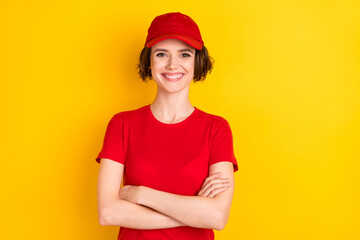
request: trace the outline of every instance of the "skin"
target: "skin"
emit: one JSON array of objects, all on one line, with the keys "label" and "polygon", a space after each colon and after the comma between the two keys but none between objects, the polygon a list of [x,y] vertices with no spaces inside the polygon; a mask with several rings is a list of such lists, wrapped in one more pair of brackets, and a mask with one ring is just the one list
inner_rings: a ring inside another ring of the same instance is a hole
[{"label": "skin", "polygon": [[[157,85],[157,91],[156,96],[153,102],[150,106],[153,114],[159,121],[167,123],[174,123],[182,121],[190,115],[194,110],[194,108],[190,102],[189,93],[190,83],[192,82],[194,74],[195,58],[195,49],[186,43],[176,39],[166,39],[152,46],[152,50],[150,60],[151,71],[153,79]],[[170,75],[175,73],[183,74],[182,78],[177,81],[170,81],[165,78],[164,75]]]},{"label": "skin", "polygon": [[[209,165],[209,175],[205,180],[201,188],[196,196],[184,196],[161,191],[143,186],[128,185],[121,187],[124,168],[123,164],[103,158],[100,165],[97,194],[98,200],[98,213],[100,225],[114,225],[138,229],[155,229],[185,226],[222,230],[227,222],[229,215],[234,192],[234,182],[233,163],[224,161]],[[151,70],[153,78],[157,85],[157,93],[154,101],[150,106],[153,115],[160,121],[166,123],[174,123],[182,121],[190,115],[194,109],[189,100],[189,88],[194,75],[195,51],[189,44],[176,39],[166,39],[152,46],[151,61]],[[179,75],[183,76],[176,81],[169,81],[164,75],[175,76]]]}]

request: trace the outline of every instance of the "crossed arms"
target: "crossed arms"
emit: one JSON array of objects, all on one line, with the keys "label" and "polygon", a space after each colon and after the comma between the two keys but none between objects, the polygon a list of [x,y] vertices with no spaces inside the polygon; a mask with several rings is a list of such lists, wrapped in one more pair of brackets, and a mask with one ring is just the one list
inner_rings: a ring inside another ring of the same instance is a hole
[{"label": "crossed arms", "polygon": [[[124,165],[109,159],[102,158],[99,171],[97,193],[99,223],[102,225],[114,225],[137,229],[157,229],[184,226],[222,230],[225,226],[229,217],[232,200],[234,192],[234,183],[233,164],[230,162],[220,162],[210,165],[209,170],[209,176],[205,181],[197,196],[186,196],[174,194],[142,186],[135,186],[127,185],[120,188],[123,176]],[[230,186],[225,183],[224,178],[230,179]],[[216,175],[217,171],[221,173],[221,179],[219,174]]]}]

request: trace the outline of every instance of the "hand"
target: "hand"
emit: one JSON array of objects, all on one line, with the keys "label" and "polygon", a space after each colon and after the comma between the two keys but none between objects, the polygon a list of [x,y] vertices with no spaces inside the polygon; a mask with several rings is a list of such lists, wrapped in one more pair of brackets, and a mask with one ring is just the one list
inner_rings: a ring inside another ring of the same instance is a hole
[{"label": "hand", "polygon": [[139,193],[141,186],[127,185],[126,185],[121,188],[120,187],[119,194],[119,198],[136,204],[138,203],[139,195]]},{"label": "hand", "polygon": [[220,178],[220,177],[222,173],[220,172],[216,173],[215,173],[206,178],[198,194],[198,196],[210,197],[212,198],[216,196],[218,194],[224,191],[230,187],[231,185],[231,183],[229,179],[227,178]]}]

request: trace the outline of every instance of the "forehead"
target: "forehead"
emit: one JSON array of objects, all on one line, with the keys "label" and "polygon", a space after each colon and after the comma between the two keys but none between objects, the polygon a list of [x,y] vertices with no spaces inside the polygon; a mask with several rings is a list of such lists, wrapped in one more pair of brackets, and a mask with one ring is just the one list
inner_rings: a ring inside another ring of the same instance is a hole
[{"label": "forehead", "polygon": [[152,50],[153,48],[154,50],[158,48],[165,49],[173,50],[180,49],[189,49],[194,50],[194,48],[188,44],[183,41],[176,39],[166,39],[157,43],[152,46]]}]

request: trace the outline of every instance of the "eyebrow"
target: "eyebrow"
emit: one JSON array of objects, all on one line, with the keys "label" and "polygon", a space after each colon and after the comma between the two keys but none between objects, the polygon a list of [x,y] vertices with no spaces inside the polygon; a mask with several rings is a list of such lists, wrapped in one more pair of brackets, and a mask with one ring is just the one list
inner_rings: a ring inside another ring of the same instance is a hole
[{"label": "eyebrow", "polygon": [[[193,53],[193,51],[192,50],[187,48],[188,49],[180,49],[179,52],[188,52]],[[153,51],[155,52],[153,53],[161,51],[168,52],[168,50],[166,49],[159,49],[159,48]]]}]

